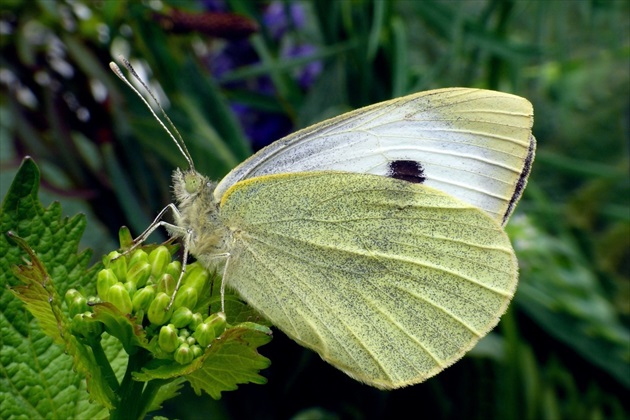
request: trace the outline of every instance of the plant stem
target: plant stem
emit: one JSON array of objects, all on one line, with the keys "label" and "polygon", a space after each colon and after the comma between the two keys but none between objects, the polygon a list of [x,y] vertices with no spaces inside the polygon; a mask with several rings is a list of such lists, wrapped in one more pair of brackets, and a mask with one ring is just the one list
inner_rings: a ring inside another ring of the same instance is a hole
[{"label": "plant stem", "polygon": [[120,398],[119,403],[110,413],[110,420],[137,419],[146,412],[148,405],[146,408],[147,403],[146,398],[141,397],[145,386],[145,382],[135,381],[132,377],[132,372],[137,372],[146,363],[149,353],[145,350],[141,350],[133,355],[129,355],[129,360],[125,374],[119,389],[119,394]]},{"label": "plant stem", "polygon": [[120,385],[119,384],[116,376],[106,355],[105,354],[101,344],[101,338],[99,335],[98,339],[92,340],[90,341],[89,345],[92,350],[92,352],[97,363],[100,368],[104,379],[107,383],[110,388],[116,393],[118,393]]},{"label": "plant stem", "polygon": [[145,389],[142,394],[140,405],[143,407],[143,412],[139,413],[140,417],[138,418],[144,418],[154,399],[157,393],[162,386],[172,381],[172,379],[155,379],[146,383]]}]

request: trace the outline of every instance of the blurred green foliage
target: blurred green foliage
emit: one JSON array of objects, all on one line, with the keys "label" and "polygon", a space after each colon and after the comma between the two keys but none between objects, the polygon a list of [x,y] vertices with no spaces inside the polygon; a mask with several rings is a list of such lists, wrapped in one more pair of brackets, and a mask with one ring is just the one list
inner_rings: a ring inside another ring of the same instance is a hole
[{"label": "blurred green foliage", "polygon": [[[0,7],[0,191],[3,197],[22,156],[32,155],[42,168],[44,187],[67,207],[69,202],[88,214],[88,231],[83,245],[95,247],[97,255],[114,249],[117,230],[127,224],[137,235],[170,199],[170,172],[187,164],[137,97],[108,70],[108,62],[121,53],[130,58],[157,93],[187,143],[199,171],[218,179],[252,152],[251,136],[263,132],[262,126],[247,126],[253,115],[268,122],[285,121],[295,129],[354,108],[412,92],[447,86],[472,86],[512,92],[533,101],[538,152],[528,188],[509,227],[521,265],[521,283],[514,303],[497,330],[466,358],[425,384],[386,393],[356,383],[278,333],[264,354],[272,360],[267,386],[248,385],[218,401],[186,394],[161,412],[168,417],[267,418],[392,418],[410,413],[441,418],[629,418],[630,409],[625,401],[630,387],[630,159],[630,4],[626,1],[392,1],[225,2],[222,10],[240,15],[215,15],[217,1],[111,2],[5,0]],[[219,72],[213,69],[228,49],[255,58]],[[164,21],[175,7],[200,18],[183,27]],[[286,17],[281,37],[275,33],[271,6]],[[293,56],[284,52],[296,44],[313,46],[310,55]],[[311,65],[321,66],[309,84],[301,83],[298,75]],[[259,29],[244,40],[239,28]]]}]

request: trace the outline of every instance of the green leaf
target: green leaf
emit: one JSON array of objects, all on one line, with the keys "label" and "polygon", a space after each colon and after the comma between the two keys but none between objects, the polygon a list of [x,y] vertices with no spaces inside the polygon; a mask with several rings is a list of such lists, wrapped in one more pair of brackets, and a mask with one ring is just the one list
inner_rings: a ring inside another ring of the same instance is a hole
[{"label": "green leaf", "polygon": [[[161,386],[159,388],[152,400],[151,404],[148,409],[148,412],[154,411],[162,408],[162,404],[166,401],[180,395],[179,391],[183,386],[185,382],[185,377],[181,377],[169,382],[168,382]],[[154,417],[155,420],[158,417]]]},{"label": "green leaf", "polygon": [[133,354],[137,351],[139,347],[147,348],[148,344],[145,332],[140,325],[136,324],[132,319],[122,313],[110,302],[94,304],[93,309],[93,315],[90,320],[92,322],[101,322],[105,325],[105,329],[111,336],[115,337],[121,342],[123,347],[128,354]]},{"label": "green leaf", "polygon": [[[77,288],[93,288],[95,271],[87,271],[90,252],[77,253],[78,243],[85,226],[85,217],[61,218],[61,208],[57,202],[45,209],[38,200],[39,170],[31,158],[25,158],[3,202],[0,212],[0,271],[0,368],[0,418],[20,417],[31,418],[102,417],[108,412],[100,405],[88,403],[90,398],[105,404],[111,396],[98,368],[91,379],[90,395],[88,393],[84,374],[89,371],[89,364],[95,364],[94,355],[64,329],[66,315],[61,312],[61,297],[70,286]],[[22,243],[30,256],[30,265],[13,268],[23,261],[24,252],[5,234],[10,230],[23,239]],[[9,287],[18,283],[13,273],[14,269],[26,286],[17,286],[12,292]],[[35,320],[25,309],[18,296],[26,302],[26,307],[39,318]]]},{"label": "green leaf", "polygon": [[68,333],[65,317],[61,310],[61,299],[54,287],[52,279],[46,271],[42,263],[28,246],[24,240],[18,237],[12,231],[6,234],[30,255],[30,264],[12,267],[13,272],[25,285],[10,288],[16,297],[25,303],[27,309],[39,322],[41,327],[45,334],[52,338],[55,343],[64,344],[64,335]]},{"label": "green leaf", "polygon": [[266,327],[251,323],[243,323],[227,330],[209,346],[204,355],[187,365],[179,365],[169,361],[159,361],[156,368],[144,368],[142,372],[133,375],[135,380],[144,381],[173,378],[183,374],[190,383],[197,395],[204,391],[215,399],[219,399],[222,391],[229,391],[237,389],[237,384],[250,383],[264,384],[267,380],[257,372],[270,366],[270,360],[257,353],[257,348],[271,341],[271,331]]},{"label": "green leaf", "polygon": [[67,353],[74,357],[74,369],[85,376],[90,394],[90,399],[97,401],[107,408],[111,408],[116,398],[113,390],[118,388],[118,384],[115,375],[109,368],[109,364],[100,346],[100,334],[85,342],[92,350],[88,351],[85,346],[74,336],[68,326],[68,318],[62,313],[60,305],[61,300],[54,287],[52,279],[48,274],[40,260],[22,239],[11,234],[12,239],[32,257],[29,265],[13,267],[14,274],[24,282],[26,286],[17,286],[10,289],[16,297],[25,303],[26,307],[39,323],[43,332],[52,339],[56,344],[63,345]]},{"label": "green leaf", "polygon": [[622,322],[615,310],[614,303],[606,299],[600,282],[589,266],[590,261],[580,253],[579,248],[568,234],[560,239],[541,230],[526,218],[514,218],[507,229],[514,241],[515,249],[521,265],[521,280],[515,300],[524,311],[551,335],[572,348],[590,362],[606,371],[626,388],[630,388],[630,378],[627,374],[627,364],[630,357],[628,346],[630,339],[630,331]]}]

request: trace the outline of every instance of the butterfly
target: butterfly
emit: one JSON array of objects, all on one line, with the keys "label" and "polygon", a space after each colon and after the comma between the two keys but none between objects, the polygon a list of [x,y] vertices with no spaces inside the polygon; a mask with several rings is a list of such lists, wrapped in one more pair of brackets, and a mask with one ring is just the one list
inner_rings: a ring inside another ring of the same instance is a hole
[{"label": "butterfly", "polygon": [[[535,154],[532,105],[525,98],[494,91],[464,88],[449,88],[422,92],[362,108],[308,127],[269,145],[236,167],[217,184],[195,170],[189,158],[190,169],[173,172],[174,204],[170,204],[147,231],[163,225],[172,236],[182,239],[186,251],[211,270],[223,270],[222,286],[235,290],[245,301],[296,342],[317,352],[323,359],[359,381],[386,390],[423,382],[457,361],[497,324],[515,292],[518,275],[517,260],[504,228],[524,190]],[[174,223],[159,221],[168,208],[174,213]]]}]

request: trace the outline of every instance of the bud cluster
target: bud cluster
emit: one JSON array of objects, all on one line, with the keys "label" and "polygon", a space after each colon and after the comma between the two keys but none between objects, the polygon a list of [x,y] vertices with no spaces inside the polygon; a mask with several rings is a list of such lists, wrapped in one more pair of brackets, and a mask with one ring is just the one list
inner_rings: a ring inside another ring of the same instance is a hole
[{"label": "bud cluster", "polygon": [[105,257],[103,261],[105,268],[98,273],[97,282],[97,297],[87,298],[74,288],[67,292],[65,297],[72,323],[73,332],[86,337],[94,337],[102,334],[103,328],[101,322],[87,322],[85,318],[91,316],[90,303],[110,302],[121,313],[139,325],[143,326],[149,345],[160,358],[171,358],[181,364],[189,363],[204,353],[206,347],[226,329],[226,319],[224,313],[220,312],[206,316],[201,313],[207,311],[207,306],[201,300],[209,291],[209,274],[198,262],[188,265],[180,287],[171,305],[171,299],[182,269],[180,261],[173,261],[169,250],[164,246],[159,246],[149,253],[139,249],[126,256],[114,251]]}]

